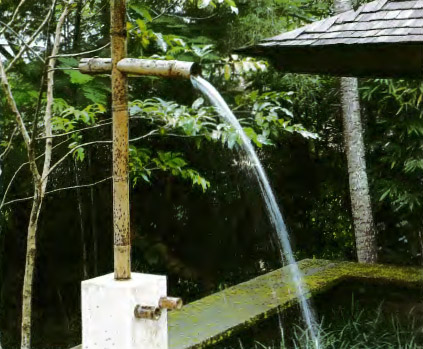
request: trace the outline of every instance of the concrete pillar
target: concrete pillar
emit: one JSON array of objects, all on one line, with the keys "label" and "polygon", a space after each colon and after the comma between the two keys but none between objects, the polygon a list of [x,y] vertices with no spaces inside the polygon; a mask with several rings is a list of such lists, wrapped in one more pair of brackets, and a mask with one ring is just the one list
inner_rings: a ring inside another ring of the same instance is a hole
[{"label": "concrete pillar", "polygon": [[114,274],[110,274],[82,282],[82,349],[168,349],[167,311],[163,309],[159,320],[141,319],[136,318],[134,314],[136,306],[159,307],[159,299],[167,295],[167,285],[166,276],[159,276],[146,274],[132,273],[130,280],[118,281],[114,279]]}]

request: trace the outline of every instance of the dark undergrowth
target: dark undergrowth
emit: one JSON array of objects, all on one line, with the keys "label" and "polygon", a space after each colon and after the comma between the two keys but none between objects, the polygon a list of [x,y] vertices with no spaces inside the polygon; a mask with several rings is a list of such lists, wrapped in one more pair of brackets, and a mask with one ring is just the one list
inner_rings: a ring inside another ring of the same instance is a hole
[{"label": "dark undergrowth", "polygon": [[[413,317],[412,312],[407,316],[401,316],[397,314],[387,312],[382,303],[378,308],[364,308],[353,302],[350,309],[337,310],[333,315],[330,321],[323,318],[319,332],[320,344],[319,349],[412,349],[423,348],[423,333],[422,325],[417,317]],[[310,337],[309,332],[298,326],[294,326],[290,331],[289,339],[282,328],[282,340],[277,344],[264,344],[260,341],[256,341],[252,344],[247,345],[243,344],[242,337],[239,341],[238,349],[249,349],[252,347],[255,349],[317,349]]]}]

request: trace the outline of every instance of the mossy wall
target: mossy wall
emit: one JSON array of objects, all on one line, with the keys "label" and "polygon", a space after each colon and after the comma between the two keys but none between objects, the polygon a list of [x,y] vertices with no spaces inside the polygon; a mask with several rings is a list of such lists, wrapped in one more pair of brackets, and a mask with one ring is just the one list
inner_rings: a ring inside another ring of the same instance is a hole
[{"label": "mossy wall", "polygon": [[[202,347],[215,344],[228,338],[240,331],[253,326],[282,310],[290,308],[296,303],[295,290],[289,279],[287,267],[285,267],[235,286],[185,306],[182,311],[169,313],[170,348],[175,349]],[[391,284],[400,285],[404,287],[415,287],[423,284],[423,270],[419,268],[409,268],[381,265],[366,265],[349,262],[336,262],[321,260],[304,260],[298,263],[304,276],[304,280],[309,292],[306,296],[309,297],[320,294],[347,280],[353,280],[361,282]]]}]

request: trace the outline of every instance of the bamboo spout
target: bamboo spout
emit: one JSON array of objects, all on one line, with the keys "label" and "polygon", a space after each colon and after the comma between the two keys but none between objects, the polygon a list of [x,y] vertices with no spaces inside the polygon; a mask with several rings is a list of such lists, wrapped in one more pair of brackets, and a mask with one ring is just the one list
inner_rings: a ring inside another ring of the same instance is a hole
[{"label": "bamboo spout", "polygon": [[[126,58],[119,61],[117,65],[118,70],[129,75],[146,76],[153,76],[169,78],[183,78],[188,79],[192,76],[199,75],[201,74],[201,68],[199,64],[191,62],[186,62],[174,60],[160,60],[142,59]],[[89,58],[80,60],[79,70],[83,73],[89,74],[110,73],[112,65],[110,58]]]},{"label": "bamboo spout", "polygon": [[145,306],[137,305],[135,308],[134,313],[135,317],[139,319],[145,319],[154,320],[156,321],[160,319],[162,313],[161,309],[157,307]]},{"label": "bamboo spout", "polygon": [[161,297],[159,301],[159,307],[160,309],[175,310],[179,310],[182,308],[183,304],[183,302],[181,298],[169,297]]}]

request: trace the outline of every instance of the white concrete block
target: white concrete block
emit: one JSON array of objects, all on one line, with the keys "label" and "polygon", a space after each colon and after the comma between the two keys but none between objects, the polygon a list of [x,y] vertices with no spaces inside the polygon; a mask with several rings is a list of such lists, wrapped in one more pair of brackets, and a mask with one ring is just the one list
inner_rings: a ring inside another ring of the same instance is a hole
[{"label": "white concrete block", "polygon": [[167,295],[167,287],[166,276],[132,273],[131,280],[123,281],[115,281],[114,274],[110,274],[82,282],[82,349],[168,349],[167,311],[162,309],[162,315],[158,321],[134,318],[134,310],[137,305],[157,307],[160,298]]}]

